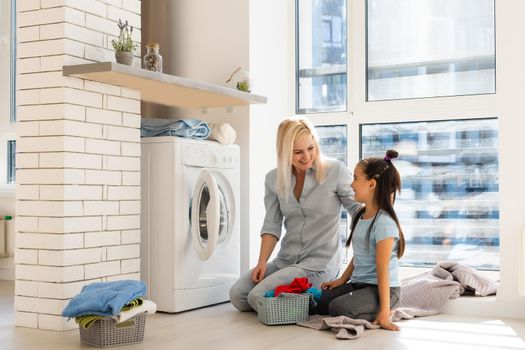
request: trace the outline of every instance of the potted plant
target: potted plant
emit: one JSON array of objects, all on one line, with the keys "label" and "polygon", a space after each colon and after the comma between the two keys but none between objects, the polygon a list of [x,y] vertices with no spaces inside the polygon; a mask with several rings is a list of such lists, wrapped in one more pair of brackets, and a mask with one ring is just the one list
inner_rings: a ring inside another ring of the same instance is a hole
[{"label": "potted plant", "polygon": [[115,56],[117,63],[123,63],[121,64],[131,65],[134,59],[133,52],[137,45],[133,41],[131,37],[133,30],[133,26],[129,26],[127,19],[124,23],[119,18],[118,26],[120,30],[120,33],[118,38],[111,41],[113,47],[115,51]]}]

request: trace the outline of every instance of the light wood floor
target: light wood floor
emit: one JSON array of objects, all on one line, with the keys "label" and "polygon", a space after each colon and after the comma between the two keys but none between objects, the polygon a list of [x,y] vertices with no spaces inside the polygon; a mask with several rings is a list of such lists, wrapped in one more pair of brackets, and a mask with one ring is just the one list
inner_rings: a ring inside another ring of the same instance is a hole
[{"label": "light wood floor", "polygon": [[[239,313],[228,303],[173,315],[160,313],[147,317],[144,343],[117,348],[123,349],[175,350],[184,349],[323,349],[417,349],[430,350],[497,349],[504,350],[525,349],[525,319],[505,319],[470,317],[444,314],[399,322],[401,332],[391,332],[383,330],[367,330],[362,337],[356,340],[337,340],[334,333],[327,331],[318,331],[293,325],[287,326],[266,326],[258,321],[255,313]],[[13,303],[14,283],[10,281],[0,281],[0,350],[15,350],[36,349],[40,350],[85,349],[90,347],[80,344],[78,331],[56,332],[14,327],[14,308]]]}]

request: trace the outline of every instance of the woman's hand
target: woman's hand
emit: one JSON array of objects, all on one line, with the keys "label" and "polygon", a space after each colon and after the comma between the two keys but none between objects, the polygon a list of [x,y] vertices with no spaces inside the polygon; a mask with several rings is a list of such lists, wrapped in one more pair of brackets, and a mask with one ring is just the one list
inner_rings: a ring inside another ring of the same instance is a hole
[{"label": "woman's hand", "polygon": [[340,278],[337,279],[329,282],[323,282],[321,285],[321,289],[324,290],[333,289],[338,287],[346,283],[346,282],[344,279]]},{"label": "woman's hand", "polygon": [[267,266],[267,263],[265,262],[259,262],[253,270],[252,273],[252,279],[255,283],[259,283],[262,279],[264,279]]},{"label": "woman's hand", "polygon": [[254,283],[258,283],[264,279],[267,267],[267,262],[273,251],[278,240],[277,236],[267,233],[263,233],[261,239],[261,244],[259,257],[258,262],[252,272],[252,279]]},{"label": "woman's hand", "polygon": [[376,318],[373,323],[373,324],[378,325],[382,328],[388,330],[394,331],[398,331],[401,329],[391,321],[391,315],[389,310],[387,311],[380,311],[376,317]]}]

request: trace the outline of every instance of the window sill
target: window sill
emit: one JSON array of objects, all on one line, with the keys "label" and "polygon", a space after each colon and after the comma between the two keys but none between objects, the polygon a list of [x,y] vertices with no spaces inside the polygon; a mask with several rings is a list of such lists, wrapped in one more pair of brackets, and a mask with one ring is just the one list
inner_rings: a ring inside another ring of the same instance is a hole
[{"label": "window sill", "polygon": [[442,309],[442,313],[466,316],[488,317],[509,318],[525,318],[525,303],[518,301],[508,301],[498,300],[497,296],[489,296],[485,297],[475,296],[461,296],[458,298],[449,300]]},{"label": "window sill", "polygon": [[[399,279],[401,280],[420,274],[428,272],[432,269],[431,268],[423,267],[399,267]],[[500,279],[500,271],[494,271],[478,270],[477,272],[485,277],[490,279],[493,281],[498,282]]]},{"label": "window sill", "polygon": [[[525,303],[518,301],[506,301],[500,300],[494,295],[485,297],[475,296],[461,296],[458,298],[448,300],[440,312],[442,313],[467,316],[488,317],[509,318],[525,318]],[[413,276],[430,271],[430,268],[400,267],[399,274],[401,280]],[[500,271],[477,271],[482,275],[494,281],[499,281]]]}]

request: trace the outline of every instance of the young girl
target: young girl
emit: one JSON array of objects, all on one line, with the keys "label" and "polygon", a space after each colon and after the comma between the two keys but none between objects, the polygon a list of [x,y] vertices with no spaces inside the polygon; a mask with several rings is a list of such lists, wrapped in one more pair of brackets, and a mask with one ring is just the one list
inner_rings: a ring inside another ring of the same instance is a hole
[{"label": "young girl", "polygon": [[335,316],[342,315],[357,319],[365,319],[389,330],[399,330],[399,327],[391,322],[390,310],[398,303],[400,296],[400,285],[398,277],[398,259],[403,255],[405,244],[402,231],[393,206],[396,196],[396,191],[400,192],[400,176],[392,161],[399,153],[390,149],[384,158],[369,158],[361,160],[355,167],[352,188],[355,193],[355,200],[365,205],[353,214],[351,233],[346,245],[352,243],[354,256],[342,276],[333,281],[322,283],[323,293],[316,308],[311,313],[328,314]]}]

